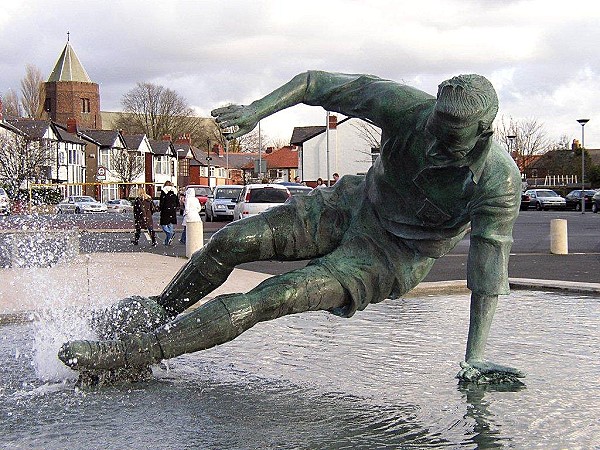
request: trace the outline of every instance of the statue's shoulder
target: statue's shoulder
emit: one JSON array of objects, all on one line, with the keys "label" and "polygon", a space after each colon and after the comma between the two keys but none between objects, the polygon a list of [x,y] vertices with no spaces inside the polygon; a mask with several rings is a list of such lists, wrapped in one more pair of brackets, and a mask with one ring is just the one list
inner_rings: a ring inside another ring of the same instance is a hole
[{"label": "statue's shoulder", "polygon": [[497,143],[492,141],[485,161],[484,176],[489,181],[499,183],[508,188],[507,184],[511,186],[517,186],[520,190],[521,184],[521,177],[520,172],[515,162],[508,152],[501,146]]}]

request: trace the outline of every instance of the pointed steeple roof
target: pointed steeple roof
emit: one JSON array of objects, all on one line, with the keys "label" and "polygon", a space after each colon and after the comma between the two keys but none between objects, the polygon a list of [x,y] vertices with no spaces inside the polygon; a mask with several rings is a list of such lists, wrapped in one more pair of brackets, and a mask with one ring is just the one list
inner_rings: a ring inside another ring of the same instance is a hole
[{"label": "pointed steeple roof", "polygon": [[90,78],[72,48],[68,40],[59,58],[58,59],[52,72],[48,79],[48,82],[69,81],[92,83]]}]

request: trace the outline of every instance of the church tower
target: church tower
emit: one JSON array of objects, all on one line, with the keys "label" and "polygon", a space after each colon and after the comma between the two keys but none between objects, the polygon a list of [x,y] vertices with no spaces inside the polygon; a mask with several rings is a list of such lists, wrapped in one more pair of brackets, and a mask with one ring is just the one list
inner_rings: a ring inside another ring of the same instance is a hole
[{"label": "church tower", "polygon": [[44,111],[50,119],[66,126],[68,119],[75,119],[78,127],[89,129],[102,129],[100,110],[100,104],[99,85],[91,80],[67,39],[67,43],[58,59],[52,72],[48,79],[44,84],[45,90],[43,102]]}]

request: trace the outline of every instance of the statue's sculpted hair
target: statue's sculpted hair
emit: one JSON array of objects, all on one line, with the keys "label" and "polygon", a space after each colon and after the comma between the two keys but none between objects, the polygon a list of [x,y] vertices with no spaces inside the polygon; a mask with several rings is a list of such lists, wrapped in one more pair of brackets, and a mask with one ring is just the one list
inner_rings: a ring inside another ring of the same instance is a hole
[{"label": "statue's sculpted hair", "polygon": [[436,108],[436,113],[458,126],[467,125],[479,120],[482,131],[490,127],[498,111],[498,99],[494,87],[488,79],[480,75],[471,74],[456,76],[441,83],[438,88]]}]

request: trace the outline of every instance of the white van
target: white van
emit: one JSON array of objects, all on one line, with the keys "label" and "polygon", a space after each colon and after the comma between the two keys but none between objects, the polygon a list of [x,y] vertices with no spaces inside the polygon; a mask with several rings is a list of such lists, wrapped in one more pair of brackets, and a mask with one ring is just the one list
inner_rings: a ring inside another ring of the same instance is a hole
[{"label": "white van", "polygon": [[234,208],[233,220],[237,220],[259,214],[271,208],[284,203],[291,195],[286,186],[278,184],[249,184],[244,187],[240,193]]}]

